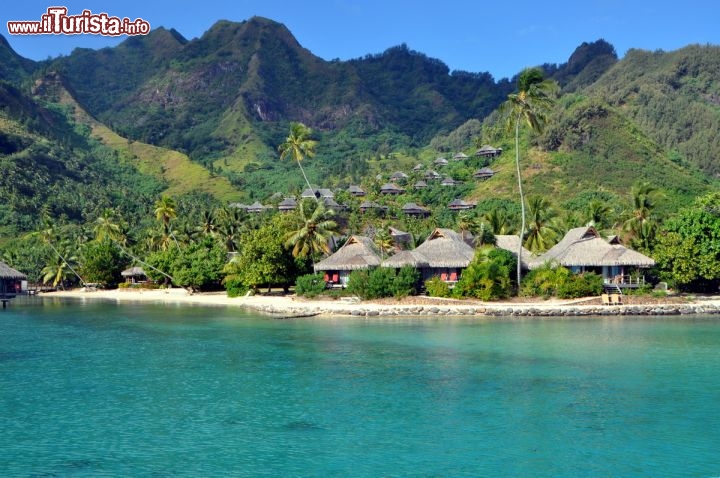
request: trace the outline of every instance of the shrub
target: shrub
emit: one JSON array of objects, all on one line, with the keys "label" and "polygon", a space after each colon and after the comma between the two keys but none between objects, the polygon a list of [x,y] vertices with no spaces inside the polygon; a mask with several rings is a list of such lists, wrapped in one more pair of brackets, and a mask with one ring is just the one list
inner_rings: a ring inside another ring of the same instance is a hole
[{"label": "shrub", "polygon": [[372,270],[369,275],[367,297],[369,299],[373,299],[392,296],[394,293],[395,270],[383,267],[379,267]]},{"label": "shrub", "polygon": [[428,295],[432,297],[451,297],[450,289],[447,283],[442,281],[439,277],[435,276],[425,281],[425,287]]},{"label": "shrub", "polygon": [[367,299],[369,276],[369,272],[365,270],[358,270],[351,272],[349,277],[348,284],[347,288],[349,292],[363,299]]},{"label": "shrub", "polygon": [[479,250],[469,267],[464,270],[459,282],[455,286],[453,293],[456,297],[471,297],[487,301],[508,297],[512,291],[512,282],[510,278],[512,270],[510,267],[515,263],[509,252],[491,248]]},{"label": "shrub", "polygon": [[241,278],[236,275],[232,276],[227,276],[223,281],[228,297],[237,297],[245,294],[249,289],[243,282]]},{"label": "shrub", "polygon": [[310,298],[315,297],[325,291],[326,285],[322,274],[307,274],[297,278],[295,288],[296,294],[302,296]]},{"label": "shrub", "polygon": [[576,298],[583,297],[600,295],[603,290],[603,281],[602,276],[591,272],[574,275],[576,274],[572,274],[566,278],[566,280],[557,287],[557,297],[564,299]]},{"label": "shrub", "polygon": [[399,299],[411,295],[416,295],[418,291],[416,287],[420,279],[420,274],[418,270],[409,266],[405,266],[399,270],[395,278],[393,286],[393,295]]}]

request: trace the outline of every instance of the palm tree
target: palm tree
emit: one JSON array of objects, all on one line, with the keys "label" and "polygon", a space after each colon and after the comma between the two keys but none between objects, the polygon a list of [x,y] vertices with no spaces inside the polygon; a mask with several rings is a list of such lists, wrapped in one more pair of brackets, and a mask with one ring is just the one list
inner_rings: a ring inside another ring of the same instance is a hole
[{"label": "palm tree", "polygon": [[337,231],[337,224],[330,218],[334,215],[334,211],[325,209],[323,203],[318,202],[314,208],[308,207],[308,203],[304,201],[299,203],[297,211],[299,228],[294,231],[290,231],[286,236],[286,247],[292,247],[292,253],[294,257],[305,257],[310,256],[313,260],[313,265],[316,256],[322,254],[328,254],[330,250],[328,243],[330,239]]},{"label": "palm tree", "polygon": [[588,224],[596,227],[597,228],[604,228],[608,223],[608,219],[613,210],[606,202],[599,199],[594,199],[588,204],[586,216],[587,215]]},{"label": "palm tree", "polygon": [[52,282],[53,287],[57,287],[59,285],[64,291],[64,282],[73,274],[79,278],[84,285],[84,281],[76,274],[72,265],[77,266],[77,257],[66,252],[65,256],[60,255],[44,267],[41,273],[43,274],[43,283],[47,284],[47,283]]},{"label": "palm tree", "polygon": [[[81,284],[85,285],[85,282],[72,266],[53,244],[57,237],[57,232],[54,224],[48,214],[43,217],[43,228],[39,231],[31,233],[26,236],[28,238],[39,238],[42,243],[50,247],[55,254],[60,260],[63,269],[71,271],[79,280]],[[74,255],[68,259],[76,261],[77,261]],[[47,275],[44,271],[43,274]]]},{"label": "palm tree", "polygon": [[203,210],[201,214],[200,223],[197,227],[197,231],[202,235],[207,236],[215,236],[217,229],[217,223],[215,215],[212,210]]},{"label": "palm tree", "polygon": [[654,239],[657,226],[651,217],[655,204],[656,199],[660,196],[660,192],[648,182],[639,182],[634,185],[631,190],[633,199],[633,208],[631,217],[624,222],[624,229],[629,232],[633,241],[644,250],[648,250],[651,243]]},{"label": "palm tree", "polygon": [[473,228],[474,218],[471,214],[466,211],[460,211],[457,216],[457,226],[461,232],[461,236],[465,241],[467,231],[469,231]]},{"label": "palm tree", "polygon": [[387,228],[384,226],[377,230],[374,236],[373,240],[375,244],[381,252],[381,259],[384,260],[385,254],[389,254],[393,250],[395,246],[394,241],[392,237]]},{"label": "palm tree", "polygon": [[[278,146],[281,161],[289,155],[296,160],[304,178],[311,192],[313,192],[312,187],[303,169],[301,162],[305,157],[312,158],[315,154],[315,148],[317,145],[317,141],[308,139],[313,130],[299,122],[292,122],[290,126],[290,132],[288,136],[282,144]],[[319,198],[315,198],[319,201]]]},{"label": "palm tree", "polygon": [[539,196],[533,196],[528,199],[528,206],[530,222],[526,239],[525,240],[525,247],[532,252],[541,252],[546,250],[556,243],[559,233],[555,222],[558,216],[557,211],[553,208],[548,200]]},{"label": "palm tree", "polygon": [[123,238],[123,236],[120,225],[114,222],[113,211],[109,209],[105,209],[102,214],[95,220],[95,224],[93,230],[96,242],[103,242],[107,241],[120,242]]},{"label": "palm tree", "polygon": [[557,90],[557,85],[554,81],[544,80],[542,71],[536,67],[522,71],[518,78],[518,92],[508,95],[508,100],[500,107],[507,119],[506,125],[508,130],[514,129],[515,135],[515,158],[518,183],[518,188],[521,207],[521,219],[520,238],[518,250],[517,273],[517,284],[521,283],[522,244],[526,226],[525,203],[522,186],[522,179],[520,166],[519,143],[520,128],[521,122],[525,122],[533,132],[538,133],[542,131],[547,118],[547,114],[554,102],[554,97]]},{"label": "palm tree", "polygon": [[177,240],[170,226],[170,221],[177,217],[176,204],[174,200],[169,196],[163,195],[155,204],[155,208],[154,212],[157,220],[162,222],[165,231],[168,236],[173,239],[178,249],[180,248]]},{"label": "palm tree", "polygon": [[496,208],[483,215],[483,219],[490,227],[495,235],[504,235],[510,233],[512,229],[509,217],[505,209]]}]

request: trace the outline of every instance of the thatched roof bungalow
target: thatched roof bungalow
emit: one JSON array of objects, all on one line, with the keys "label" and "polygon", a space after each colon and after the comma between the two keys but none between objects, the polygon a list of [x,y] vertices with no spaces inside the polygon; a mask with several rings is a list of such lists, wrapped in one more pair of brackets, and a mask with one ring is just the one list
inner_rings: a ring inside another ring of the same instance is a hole
[{"label": "thatched roof bungalow", "polygon": [[429,216],[431,212],[427,208],[420,206],[413,202],[407,202],[402,208],[402,212],[406,215],[413,217],[417,217],[422,218]]},{"label": "thatched roof bungalow", "polygon": [[121,272],[121,276],[124,277],[127,283],[133,283],[144,282],[148,279],[146,273],[142,267],[135,266],[124,270]]},{"label": "thatched roof bungalow", "polygon": [[[517,258],[518,251],[520,244],[520,239],[518,235],[495,235],[496,247],[509,251]],[[533,255],[530,251],[523,247],[522,250],[521,267],[526,270],[529,269],[529,263],[533,256]]]},{"label": "thatched roof bungalow", "polygon": [[278,210],[281,212],[287,212],[295,210],[297,207],[297,202],[294,198],[290,197],[286,198],[278,204]]},{"label": "thatched roof bungalow", "polygon": [[484,157],[489,158],[494,158],[502,154],[502,148],[495,148],[489,145],[484,145],[475,152],[476,156]]},{"label": "thatched roof bungalow", "polygon": [[448,204],[448,209],[453,211],[468,210],[476,207],[477,203],[475,202],[467,202],[461,199],[455,199]]},{"label": "thatched roof bungalow", "polygon": [[459,152],[453,156],[453,160],[456,161],[460,161],[468,159],[468,156],[462,152]]},{"label": "thatched roof bungalow", "polygon": [[314,265],[315,272],[325,271],[325,281],[335,285],[339,284],[343,286],[347,285],[351,271],[356,270],[366,269],[380,265],[381,260],[373,241],[367,236],[352,235],[340,249],[330,256]]},{"label": "thatched roof bungalow", "polygon": [[375,210],[379,212],[379,213],[383,213],[387,212],[388,208],[389,207],[381,205],[374,201],[366,200],[361,203],[359,207],[360,213],[364,213],[371,210]]},{"label": "thatched roof bungalow", "polygon": [[253,213],[255,214],[264,212],[266,209],[270,209],[273,207],[269,206],[265,206],[263,205],[258,201],[247,207],[246,211],[249,213]]},{"label": "thatched roof bungalow", "polygon": [[387,183],[382,185],[380,189],[380,194],[391,195],[397,195],[404,194],[405,190],[393,183]]},{"label": "thatched roof bungalow", "polygon": [[442,176],[437,172],[433,170],[428,170],[424,175],[424,179],[429,180],[437,180],[442,179]]},{"label": "thatched roof bungalow", "polygon": [[528,262],[531,270],[547,262],[553,262],[571,269],[576,272],[592,271],[602,275],[606,283],[616,283],[621,286],[638,286],[637,281],[633,284],[628,273],[630,269],[648,268],[655,265],[655,261],[651,258],[621,245],[617,239],[610,242],[601,237],[595,228],[590,226],[571,229],[560,242],[544,253]]},{"label": "thatched roof bungalow", "polygon": [[405,173],[400,171],[396,171],[390,176],[389,180],[392,182],[401,182],[405,181],[410,177]]},{"label": "thatched roof bungalow", "polygon": [[311,199],[320,198],[334,198],[334,193],[330,189],[324,188],[314,188],[312,189],[306,189],[301,193],[301,198],[313,198]]},{"label": "thatched roof bungalow", "polygon": [[463,269],[467,267],[475,256],[475,250],[465,242],[460,234],[450,229],[436,228],[422,244],[412,251],[403,251],[389,258],[384,262],[383,266],[397,268],[405,266],[410,266],[420,269],[423,281],[436,276],[447,282],[453,283],[458,280]]},{"label": "thatched roof bungalow", "polygon": [[484,167],[476,171],[473,175],[473,177],[477,179],[488,179],[494,176],[495,172],[490,168],[488,167]]},{"label": "thatched roof bungalow", "polygon": [[435,165],[440,167],[445,166],[448,164],[448,160],[447,159],[443,157],[438,157],[434,162]]},{"label": "thatched roof bungalow", "polygon": [[447,176],[441,183],[442,186],[454,186],[462,184],[462,181],[457,181],[451,177]]},{"label": "thatched roof bungalow", "polygon": [[366,193],[360,186],[356,185],[350,185],[347,190],[348,193],[354,196],[358,197],[362,197],[366,195]]},{"label": "thatched roof bungalow", "polygon": [[8,300],[15,298],[17,293],[21,291],[21,282],[27,279],[26,275],[16,270],[3,262],[0,262],[0,300],[4,309]]},{"label": "thatched roof bungalow", "polygon": [[425,189],[428,187],[426,181],[422,180],[418,180],[413,186],[415,190]]}]

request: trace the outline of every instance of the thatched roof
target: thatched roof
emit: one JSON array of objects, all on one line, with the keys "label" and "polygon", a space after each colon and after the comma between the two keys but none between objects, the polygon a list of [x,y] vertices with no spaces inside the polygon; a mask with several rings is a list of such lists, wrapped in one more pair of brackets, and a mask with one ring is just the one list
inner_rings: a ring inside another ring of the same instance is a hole
[{"label": "thatched roof", "polygon": [[476,178],[488,178],[492,177],[495,173],[491,168],[487,167],[483,167],[474,173],[473,176]]},{"label": "thatched roof", "polygon": [[390,177],[390,181],[402,180],[406,180],[409,176],[405,173],[400,171],[395,171]]},{"label": "thatched roof", "polygon": [[380,193],[385,194],[401,194],[405,192],[405,190],[395,184],[391,183],[387,183],[381,186]]},{"label": "thatched roof", "polygon": [[143,268],[141,267],[136,266],[125,270],[120,273],[124,277],[142,276],[146,276],[147,275]]},{"label": "thatched roof", "polygon": [[423,169],[423,165],[420,163],[419,163],[415,166],[413,167],[413,171],[419,171]]},{"label": "thatched roof", "polygon": [[477,150],[475,154],[479,156],[496,156],[502,153],[502,148],[495,148],[489,145],[484,145],[479,149]]},{"label": "thatched roof", "polygon": [[0,262],[0,279],[15,280],[23,280],[28,279],[26,275],[14,269],[3,262]]},{"label": "thatched roof", "polygon": [[360,186],[356,185],[350,185],[347,190],[347,192],[353,195],[358,196],[362,196],[366,195],[366,193]]},{"label": "thatched roof", "polygon": [[463,182],[454,180],[453,178],[448,176],[441,182],[442,187],[443,186],[453,186],[461,184]]},{"label": "thatched roof", "polygon": [[391,226],[388,229],[390,235],[396,243],[410,243],[412,240],[412,235],[409,233],[395,228]]},{"label": "thatched roof", "polygon": [[[519,236],[515,235],[495,235],[496,247],[501,248],[510,252],[517,258],[517,255],[520,242]],[[529,263],[533,255],[530,251],[523,247],[522,250],[522,255],[521,266],[525,268],[529,268]]]},{"label": "thatched roof", "polygon": [[251,205],[247,207],[247,212],[252,213],[258,213],[263,211],[266,209],[270,208],[270,206],[266,206],[262,205],[259,201],[257,201]]},{"label": "thatched roof", "polygon": [[455,199],[448,204],[448,209],[453,210],[464,210],[471,209],[477,206],[475,202],[467,202],[461,199]]},{"label": "thatched roof", "polygon": [[438,157],[434,162],[435,165],[441,166],[449,164],[447,159],[443,157]]},{"label": "thatched roof", "polygon": [[430,212],[427,208],[420,206],[413,202],[408,202],[402,207],[402,211],[404,214],[426,216],[430,214]]},{"label": "thatched roof", "polygon": [[401,267],[405,265],[412,265],[416,267],[447,268],[463,268],[469,265],[475,254],[474,249],[465,242],[460,234],[450,229],[436,228],[422,244],[412,251],[404,251],[393,256],[387,260],[385,264],[393,264],[392,267]]},{"label": "thatched roof", "polygon": [[313,190],[307,189],[304,190],[301,195],[302,198],[315,198],[319,197],[328,198],[326,197],[333,198],[334,194],[330,189],[324,188],[313,188]]},{"label": "thatched roof", "polygon": [[352,270],[365,269],[379,265],[381,261],[372,240],[365,236],[352,235],[347,241],[339,250],[327,258],[314,265],[316,271],[338,270]]},{"label": "thatched roof", "polygon": [[453,156],[453,159],[457,161],[462,160],[464,160],[468,158],[468,156],[462,152],[459,152]]},{"label": "thatched roof", "polygon": [[278,209],[282,211],[294,210],[297,206],[297,201],[293,198],[289,197],[291,198],[286,198],[278,204]]},{"label": "thatched roof", "polygon": [[440,174],[433,170],[428,170],[424,175],[425,180],[426,179],[431,180],[441,179],[442,177]]},{"label": "thatched roof", "polygon": [[546,252],[530,262],[530,268],[537,267],[548,260],[567,267],[576,266],[624,266],[651,267],[656,263],[653,259],[633,250],[627,248],[616,242],[610,243],[601,237],[594,227],[578,227],[570,230],[561,241]]},{"label": "thatched roof", "polygon": [[427,183],[423,180],[418,180],[414,185],[414,189],[422,189],[427,188]]}]

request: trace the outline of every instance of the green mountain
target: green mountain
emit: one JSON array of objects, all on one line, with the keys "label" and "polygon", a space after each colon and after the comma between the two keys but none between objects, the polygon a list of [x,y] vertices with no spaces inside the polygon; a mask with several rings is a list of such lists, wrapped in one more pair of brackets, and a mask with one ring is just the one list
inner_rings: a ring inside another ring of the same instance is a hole
[{"label": "green mountain", "polygon": [[[301,46],[284,25],[256,16],[244,22],[219,21],[199,39],[187,40],[174,30],[160,28],[145,36],[129,38],[116,47],[97,50],[77,49],[67,56],[40,63],[22,59],[0,38],[0,160],[5,174],[0,181],[0,194],[8,200],[0,204],[0,224],[6,231],[31,229],[37,224],[37,209],[44,204],[51,214],[80,222],[107,206],[124,207],[130,215],[140,210],[127,198],[140,198],[150,205],[161,191],[177,196],[198,192],[219,202],[267,200],[273,193],[293,194],[305,186],[295,163],[278,161],[277,147],[287,135],[289,121],[301,121],[312,127],[319,144],[317,156],[304,165],[311,182],[327,187],[341,187],[360,182],[373,192],[395,170],[409,171],[418,163],[432,169],[435,158],[465,151],[472,159],[447,166],[441,173],[464,182],[463,187],[409,193],[388,203],[394,208],[411,199],[442,211],[453,197],[478,200],[487,209],[496,204],[509,204],[515,199],[514,143],[503,131],[494,112],[515,87],[511,80],[495,81],[490,74],[452,71],[444,64],[402,45],[350,61],[323,61]],[[522,157],[529,194],[545,194],[565,209],[581,210],[589,200],[600,198],[619,210],[628,206],[630,185],[648,180],[666,192],[660,210],[669,213],[717,184],[720,147],[720,47],[693,46],[670,53],[631,50],[621,61],[610,43],[600,40],[580,45],[563,65],[541,65],[547,76],[559,82],[562,93],[544,135],[523,137]],[[476,183],[471,174],[485,162],[473,156],[477,147],[487,142],[503,147],[505,153],[488,165],[498,172],[491,180]]]}]

